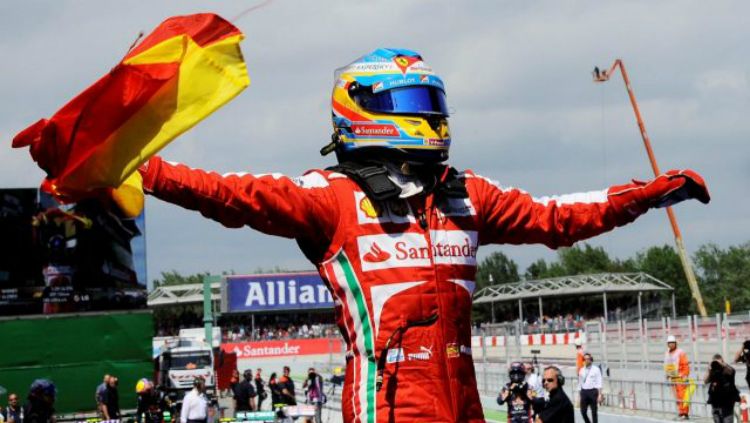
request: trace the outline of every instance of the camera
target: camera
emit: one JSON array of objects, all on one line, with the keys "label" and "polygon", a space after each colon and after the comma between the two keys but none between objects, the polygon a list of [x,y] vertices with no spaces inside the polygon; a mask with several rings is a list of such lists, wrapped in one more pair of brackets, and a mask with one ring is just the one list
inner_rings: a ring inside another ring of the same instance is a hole
[{"label": "camera", "polygon": [[521,383],[512,383],[510,386],[510,390],[512,394],[519,395],[526,395],[528,388],[528,387],[525,381]]}]

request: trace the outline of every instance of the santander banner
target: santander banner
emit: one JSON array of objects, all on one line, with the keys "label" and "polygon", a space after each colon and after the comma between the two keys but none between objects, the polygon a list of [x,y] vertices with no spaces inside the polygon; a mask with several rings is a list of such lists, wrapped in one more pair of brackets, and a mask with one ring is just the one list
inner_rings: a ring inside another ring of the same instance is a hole
[{"label": "santander banner", "polygon": [[342,340],[334,338],[324,338],[320,339],[307,339],[272,341],[261,341],[229,343],[223,343],[221,347],[223,351],[236,353],[238,359],[310,355],[334,353],[338,353],[342,351]]}]

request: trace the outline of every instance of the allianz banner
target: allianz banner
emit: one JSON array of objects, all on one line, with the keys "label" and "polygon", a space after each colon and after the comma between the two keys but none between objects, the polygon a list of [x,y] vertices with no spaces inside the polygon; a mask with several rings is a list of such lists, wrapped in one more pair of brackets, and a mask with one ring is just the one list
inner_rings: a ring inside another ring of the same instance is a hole
[{"label": "allianz banner", "polygon": [[308,272],[305,273],[271,274],[263,275],[234,275],[226,277],[226,282],[223,286],[222,301],[222,311],[231,313],[244,312],[295,310],[325,309],[334,307],[332,296],[320,277],[317,273]]}]

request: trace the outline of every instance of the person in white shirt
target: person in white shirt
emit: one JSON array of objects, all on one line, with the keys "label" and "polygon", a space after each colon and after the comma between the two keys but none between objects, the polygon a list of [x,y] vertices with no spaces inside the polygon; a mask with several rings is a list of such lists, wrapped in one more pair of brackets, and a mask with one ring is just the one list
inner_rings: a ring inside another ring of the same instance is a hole
[{"label": "person in white shirt", "polygon": [[180,423],[206,423],[208,415],[208,400],[204,393],[205,389],[205,379],[200,376],[195,378],[193,385],[195,387],[185,395],[180,415]]},{"label": "person in white shirt", "polygon": [[541,376],[535,372],[534,366],[532,362],[527,362],[525,366],[526,375],[525,380],[530,390],[535,394],[534,398],[543,398],[545,394],[545,389],[544,389]]},{"label": "person in white shirt", "polygon": [[602,375],[599,366],[593,366],[593,356],[589,353],[585,353],[583,357],[584,359],[584,365],[579,372],[579,378],[580,400],[581,414],[585,423],[591,423],[587,415],[587,411],[590,405],[592,412],[592,417],[593,423],[598,423],[597,411],[598,405],[603,400],[602,389]]}]

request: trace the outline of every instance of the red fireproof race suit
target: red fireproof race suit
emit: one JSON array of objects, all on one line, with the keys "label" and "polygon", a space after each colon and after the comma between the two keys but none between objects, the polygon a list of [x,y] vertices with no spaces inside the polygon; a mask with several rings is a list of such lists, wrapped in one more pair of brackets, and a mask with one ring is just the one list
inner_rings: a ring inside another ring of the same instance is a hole
[{"label": "red fireproof race suit", "polygon": [[[373,203],[350,177],[331,171],[313,170],[295,179],[278,174],[253,175],[244,173],[219,175],[154,158],[141,170],[145,191],[163,200],[197,211],[229,227],[249,226],[264,233],[296,239],[333,294],[337,323],[348,347],[345,383],[341,400],[345,422],[484,422],[471,353],[471,306],[479,245],[495,243],[523,244],[540,243],[553,248],[567,246],[629,222],[648,209],[665,190],[655,189],[653,184],[634,183],[602,191],[536,199],[519,189],[502,187],[469,171],[459,173],[469,197],[450,198],[433,194]],[[377,387],[380,374],[383,387]]]}]

